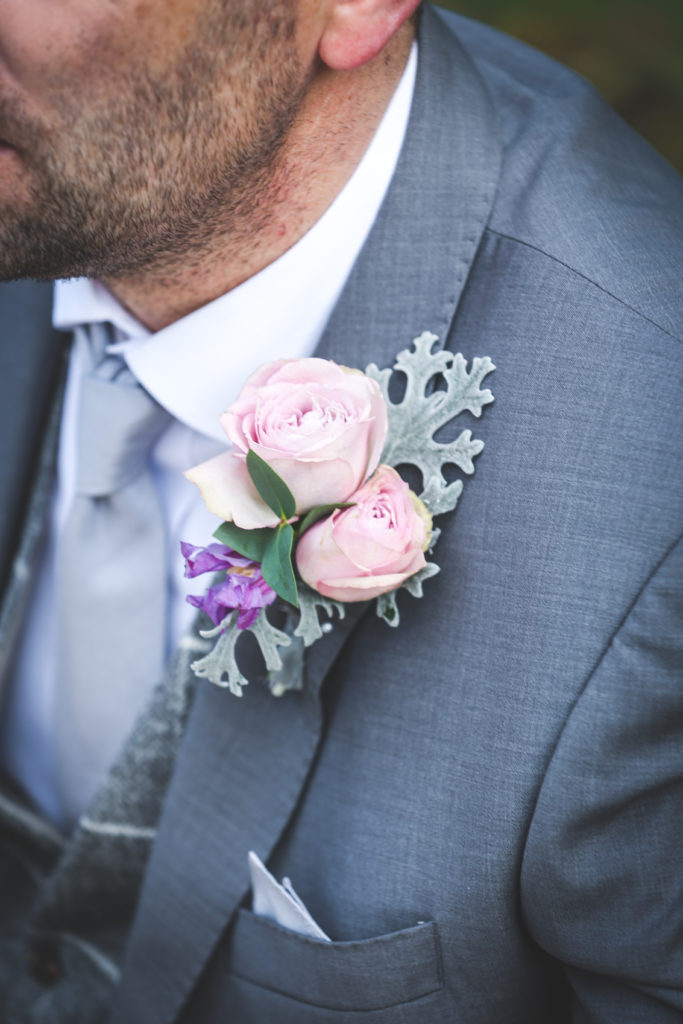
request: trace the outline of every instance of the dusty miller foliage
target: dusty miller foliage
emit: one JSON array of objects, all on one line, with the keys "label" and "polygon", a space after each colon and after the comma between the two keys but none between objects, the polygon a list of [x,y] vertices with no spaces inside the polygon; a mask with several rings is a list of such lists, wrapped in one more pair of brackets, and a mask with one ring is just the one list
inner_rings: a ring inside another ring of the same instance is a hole
[{"label": "dusty miller foliage", "polygon": [[287,622],[284,630],[276,627],[269,621],[266,608],[262,608],[256,621],[245,629],[238,629],[236,613],[232,615],[226,627],[223,623],[213,629],[200,632],[202,637],[209,639],[218,638],[212,650],[205,656],[192,664],[191,668],[198,677],[205,678],[219,686],[228,688],[235,696],[242,696],[242,690],[249,682],[240,670],[236,658],[235,646],[244,632],[254,633],[264,658],[271,692],[276,696],[282,696],[287,690],[303,688],[304,649],[324,635],[320,615],[324,615],[324,622],[330,621],[335,611],[342,619],[345,615],[344,604],[325,598],[302,583],[299,587],[299,608],[286,607]]},{"label": "dusty miller foliage", "polygon": [[[371,363],[364,372],[378,383],[387,405],[388,425],[387,441],[380,461],[393,467],[411,466],[420,472],[422,483],[420,497],[433,517],[454,511],[463,488],[462,480],[446,481],[443,468],[452,464],[467,476],[474,472],[474,458],[483,450],[484,442],[472,438],[470,429],[463,430],[453,441],[435,441],[435,434],[465,410],[478,418],[494,397],[488,388],[480,388],[484,378],[496,368],[488,357],[474,357],[469,372],[464,356],[441,349],[433,350],[438,337],[428,331],[414,340],[412,349],[400,351],[392,368],[380,370]],[[323,636],[323,624],[336,614],[344,618],[344,605],[324,597],[302,584],[299,589],[299,609],[288,608],[285,629],[271,625],[264,607],[255,623],[245,631],[236,626],[237,615],[233,614],[229,622],[200,635],[209,638],[219,637],[212,651],[191,666],[196,674],[230,690],[239,697],[248,681],[240,671],[235,656],[235,648],[241,634],[248,631],[253,633],[262,651],[272,693],[278,696],[303,686],[304,649]],[[437,563],[428,562],[421,571],[408,578],[400,588],[377,598],[377,614],[393,627],[400,623],[396,599],[398,589],[405,589],[413,596],[422,598],[424,581],[440,571]],[[391,378],[396,371],[404,376],[405,390],[400,401],[393,403],[389,395]],[[429,550],[433,550],[441,530],[434,527]]]},{"label": "dusty miller foliage", "polygon": [[[463,485],[461,480],[447,482],[443,474],[445,465],[455,465],[468,476],[474,473],[473,459],[483,450],[484,442],[474,439],[469,429],[464,430],[451,442],[436,441],[434,435],[464,410],[479,418],[485,406],[494,400],[490,389],[480,389],[484,378],[496,368],[489,357],[474,357],[469,373],[464,356],[441,349],[433,350],[438,336],[424,331],[413,343],[413,350],[405,349],[399,353],[392,369],[379,370],[375,364],[370,364],[364,372],[379,384],[387,404],[388,414],[387,441],[380,461],[394,467],[411,465],[421,473],[422,490],[419,496],[433,517],[455,510]],[[438,565],[430,562],[398,589],[377,598],[377,614],[392,626],[399,626],[399,617],[396,596],[399,589],[405,589],[415,597],[423,597],[422,582],[440,571]],[[390,380],[396,371],[405,376],[405,390],[401,402],[393,403],[389,397]],[[433,550],[441,531],[434,527],[429,550]],[[442,387],[434,387],[439,380]]]}]

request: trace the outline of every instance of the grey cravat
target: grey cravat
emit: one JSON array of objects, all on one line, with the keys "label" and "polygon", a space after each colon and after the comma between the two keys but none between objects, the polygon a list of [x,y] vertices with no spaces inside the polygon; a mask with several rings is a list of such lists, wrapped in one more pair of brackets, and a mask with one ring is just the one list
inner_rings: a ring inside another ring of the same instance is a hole
[{"label": "grey cravat", "polygon": [[71,827],[99,787],[162,669],[165,655],[166,541],[161,505],[149,469],[149,453],[171,418],[138,383],[118,356],[107,356],[80,382],[76,492],[57,552],[58,675],[55,710],[57,749],[56,778],[65,824]]}]

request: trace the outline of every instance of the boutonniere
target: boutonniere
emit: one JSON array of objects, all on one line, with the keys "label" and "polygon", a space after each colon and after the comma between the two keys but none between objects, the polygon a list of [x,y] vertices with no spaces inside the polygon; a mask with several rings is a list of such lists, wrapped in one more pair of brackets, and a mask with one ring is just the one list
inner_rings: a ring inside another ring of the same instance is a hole
[{"label": "boutonniere", "polygon": [[[346,603],[375,600],[377,612],[391,627],[400,624],[396,595],[400,587],[421,598],[423,582],[440,571],[437,563],[428,560],[440,533],[432,518],[454,510],[462,489],[462,480],[446,481],[442,470],[452,464],[468,475],[474,472],[473,459],[485,446],[466,429],[451,441],[435,440],[435,434],[466,409],[477,418],[494,396],[480,384],[495,367],[488,357],[473,359],[470,371],[462,355],[433,349],[438,337],[426,331],[397,356],[394,368],[379,370],[373,363],[363,372],[318,357],[267,363],[250,377],[237,400],[220,419],[233,448],[185,473],[198,486],[208,509],[222,520],[207,548],[181,544],[189,578],[208,572],[221,574],[205,594],[187,599],[209,615],[215,626],[201,635],[216,642],[211,651],[192,665],[194,673],[239,695],[248,681],[237,666],[236,647],[246,631],[253,633],[262,651],[274,695],[303,686],[303,649],[321,638],[334,614],[344,617]],[[394,467],[412,466],[421,475],[421,494],[414,493]],[[266,612],[278,595],[283,601],[287,620],[275,627]],[[403,389],[399,400],[390,399],[390,383]]]}]

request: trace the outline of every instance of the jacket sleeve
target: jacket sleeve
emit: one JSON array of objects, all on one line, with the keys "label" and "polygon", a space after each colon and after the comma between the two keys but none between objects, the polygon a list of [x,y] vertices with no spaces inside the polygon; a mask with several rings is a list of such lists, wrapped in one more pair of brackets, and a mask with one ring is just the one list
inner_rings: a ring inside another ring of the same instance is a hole
[{"label": "jacket sleeve", "polygon": [[543,781],[529,829],[521,873],[522,913],[535,941],[562,964],[573,990],[572,1024],[663,1024],[683,1021],[683,680],[681,671],[683,544],[678,543],[659,564],[606,648],[564,726]]}]

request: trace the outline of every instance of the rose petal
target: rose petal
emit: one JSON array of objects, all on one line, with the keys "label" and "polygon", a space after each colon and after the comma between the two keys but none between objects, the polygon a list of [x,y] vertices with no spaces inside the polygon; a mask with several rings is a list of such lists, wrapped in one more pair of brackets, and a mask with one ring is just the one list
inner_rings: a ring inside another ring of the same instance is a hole
[{"label": "rose petal", "polygon": [[431,529],[431,520],[423,504],[413,495],[408,486],[392,468],[381,465],[372,478],[350,497],[354,507],[344,510],[338,510],[309,529],[299,541],[296,552],[297,567],[303,580],[323,595],[341,601],[367,600],[394,589],[426,565],[424,553]]},{"label": "rose petal", "polygon": [[252,483],[247,470],[245,460],[232,452],[226,452],[194,467],[185,473],[188,480],[197,485],[208,510],[226,521],[233,521],[238,526],[245,529],[276,526],[279,521],[277,517],[261,499]]},{"label": "rose petal", "polygon": [[398,573],[379,576],[367,576],[333,579],[319,581],[319,586],[314,588],[324,596],[346,603],[350,603],[370,600],[381,594],[395,589],[413,573]]},{"label": "rose petal", "polygon": [[[235,445],[235,453],[243,456],[252,448],[285,480],[295,497],[297,510],[303,513],[315,505],[345,501],[376,468],[387,434],[387,409],[379,385],[360,371],[347,369],[330,361],[314,358],[274,362],[262,367],[248,380],[238,398],[221,418],[222,426]],[[238,523],[262,524],[254,509],[235,514],[236,497],[226,494],[226,483],[210,481],[206,489],[206,499],[211,509]],[[189,478],[198,482],[202,474],[193,469]]]}]

